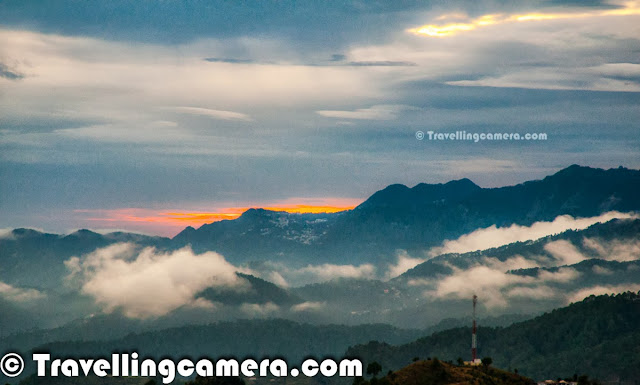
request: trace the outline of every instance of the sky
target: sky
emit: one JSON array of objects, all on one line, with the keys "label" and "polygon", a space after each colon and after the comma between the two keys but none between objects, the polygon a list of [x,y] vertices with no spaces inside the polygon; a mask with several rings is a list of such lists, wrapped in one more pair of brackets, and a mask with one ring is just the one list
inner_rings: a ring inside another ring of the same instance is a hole
[{"label": "sky", "polygon": [[[64,233],[78,228],[117,229],[172,236],[186,226],[236,217],[249,206],[296,212],[338,211],[351,208],[389,184],[439,183],[466,177],[483,187],[510,185],[546,176],[572,164],[606,168],[621,166],[640,169],[640,1],[557,0],[535,1],[297,1],[251,0],[242,2],[191,0],[36,1],[0,0],[0,228],[29,227]],[[547,140],[429,140],[430,134],[458,132],[472,134],[491,133],[546,134]]]}]

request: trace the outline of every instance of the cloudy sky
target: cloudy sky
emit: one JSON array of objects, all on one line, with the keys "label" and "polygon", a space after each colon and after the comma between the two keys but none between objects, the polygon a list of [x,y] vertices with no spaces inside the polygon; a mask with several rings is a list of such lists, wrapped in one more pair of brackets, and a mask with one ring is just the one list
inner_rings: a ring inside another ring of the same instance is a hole
[{"label": "cloudy sky", "polygon": [[[574,163],[591,166],[640,168],[640,1],[557,0],[535,1],[289,1],[255,0],[241,2],[192,0],[35,1],[7,0],[0,2],[0,228],[26,226],[61,232],[76,228],[125,229],[172,236],[184,226],[237,216],[244,208],[261,206],[294,211],[333,211],[351,207],[390,183],[442,182],[467,176],[482,187],[506,185],[542,177]],[[547,141],[444,141],[416,140],[416,131],[459,132],[547,133]]]}]

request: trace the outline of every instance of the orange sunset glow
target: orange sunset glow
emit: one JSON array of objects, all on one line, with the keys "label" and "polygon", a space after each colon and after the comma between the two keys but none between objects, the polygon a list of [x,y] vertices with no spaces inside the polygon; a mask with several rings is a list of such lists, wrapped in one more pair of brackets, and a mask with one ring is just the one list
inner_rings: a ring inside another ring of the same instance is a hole
[{"label": "orange sunset glow", "polygon": [[292,204],[290,200],[263,205],[259,205],[236,207],[224,207],[209,211],[199,211],[168,209],[129,208],[109,209],[90,209],[74,210],[83,220],[111,229],[128,229],[148,233],[161,234],[167,236],[174,235],[186,227],[191,226],[196,228],[208,223],[224,220],[234,220],[250,208],[262,208],[266,210],[293,213],[333,213],[354,209],[362,201],[355,199],[329,198],[327,199],[302,199],[302,203]]}]

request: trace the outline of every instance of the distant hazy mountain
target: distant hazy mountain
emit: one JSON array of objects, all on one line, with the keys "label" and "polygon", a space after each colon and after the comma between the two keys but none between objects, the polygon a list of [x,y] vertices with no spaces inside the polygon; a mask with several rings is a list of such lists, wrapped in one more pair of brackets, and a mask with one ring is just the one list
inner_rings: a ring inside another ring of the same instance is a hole
[{"label": "distant hazy mountain", "polygon": [[105,234],[96,233],[89,230],[79,230],[67,235],[44,233],[35,230],[22,228],[14,230],[6,236],[0,237],[0,281],[21,287],[50,288],[62,289],[60,279],[69,273],[63,262],[73,256],[79,256],[109,245],[120,242],[132,242],[142,246],[149,246],[166,247],[169,241],[167,238],[120,232]]},{"label": "distant hazy mountain", "polygon": [[[509,317],[511,321],[523,318],[516,314],[536,314],[565,304],[572,292],[579,296],[581,290],[596,287],[617,287],[627,285],[640,285],[640,260],[610,261],[585,245],[584,240],[589,239],[602,245],[626,245],[637,247],[640,242],[640,220],[613,220],[578,231],[571,230],[533,241],[519,242],[496,248],[470,253],[441,255],[425,262],[389,281],[342,278],[295,288],[284,288],[254,276],[239,274],[248,284],[246,290],[238,291],[217,287],[206,288],[195,296],[217,305],[211,309],[183,306],[166,315],[142,322],[129,320],[116,311],[104,325],[104,335],[117,336],[123,331],[140,331],[180,325],[250,317],[278,317],[313,323],[344,323],[352,325],[367,323],[389,323],[399,327],[428,329],[448,320],[448,327],[461,324],[456,320],[469,319],[469,296],[440,296],[427,292],[436,290],[440,282],[475,266],[487,266],[487,260],[505,262],[505,266],[499,266],[492,268],[505,274],[506,280],[510,280],[509,276],[531,277],[532,283],[524,282],[520,287],[539,288],[529,294],[506,298],[504,305],[496,308],[487,308],[487,301],[497,293],[484,293],[485,288],[479,287],[481,318],[494,318],[491,325],[505,325],[499,317]],[[47,300],[37,306],[25,307],[10,301],[0,302],[0,306],[12,316],[2,317],[3,335],[19,330],[37,327],[49,329],[57,325],[63,325],[74,319],[84,319],[85,329],[78,329],[78,335],[90,339],[98,338],[100,324],[92,325],[104,316],[85,318],[92,313],[100,314],[100,309],[89,297],[71,292],[61,295],[54,292],[47,292]],[[540,258],[553,259],[546,246],[563,241],[585,256],[586,260],[571,264],[540,265]],[[33,341],[50,341],[49,335],[64,339],[80,324],[73,324],[29,337]],[[507,261],[520,257],[525,264],[533,264],[537,267],[513,267]],[[534,287],[544,274],[560,278],[546,281]],[[563,278],[561,273],[571,272],[570,278]]]},{"label": "distant hazy mountain", "polygon": [[[487,267],[486,272],[495,273],[496,279],[505,281],[504,287],[505,303],[496,307],[488,307],[487,303],[494,297],[503,294],[499,286],[478,286],[475,293],[481,296],[480,309],[483,317],[513,314],[535,314],[565,305],[571,293],[579,294],[580,290],[598,287],[640,286],[640,260],[636,259],[621,261],[602,259],[616,256],[631,258],[640,257],[640,219],[632,220],[612,220],[608,222],[595,224],[584,230],[570,230],[533,241],[518,242],[496,248],[460,254],[446,254],[431,259],[389,281],[342,279],[290,289],[292,293],[307,301],[323,302],[333,315],[342,314],[342,319],[351,323],[364,322],[380,322],[389,323],[402,327],[413,327],[427,328],[444,319],[468,317],[470,292],[467,296],[462,287],[460,295],[436,295],[438,285],[449,278],[462,277],[452,285],[465,287],[466,281],[481,279],[485,271],[473,276],[464,275],[472,267]],[[580,253],[586,260],[570,264],[555,260],[548,244],[568,245],[568,252]],[[585,238],[608,247],[602,256],[584,244]],[[520,296],[508,295],[514,287],[523,292]],[[519,280],[515,277],[530,277],[531,282]],[[617,252],[633,254],[626,255],[608,254]],[[538,267],[522,267],[518,265],[534,265]]]},{"label": "distant hazy mountain", "polygon": [[238,276],[248,281],[249,285],[248,291],[239,291],[221,288],[207,288],[196,296],[211,301],[229,305],[234,305],[243,303],[260,304],[271,303],[280,306],[289,306],[304,302],[304,301],[287,290],[277,286],[272,283],[253,276],[252,275],[237,273]]},{"label": "distant hazy mountain", "polygon": [[[570,377],[574,374],[587,374],[602,381],[627,381],[631,384],[640,377],[640,330],[637,326],[640,321],[640,294],[627,293],[614,296],[593,296],[564,308],[558,309],[528,321],[520,322],[504,328],[492,328],[480,327],[478,331],[478,347],[480,357],[490,356],[497,367],[518,369],[521,374],[538,380]],[[350,348],[346,354],[370,362],[376,361],[382,364],[384,372],[390,369],[398,369],[410,363],[414,357],[437,357],[443,360],[457,360],[458,356],[468,360],[470,354],[470,326],[440,332],[404,345],[394,346],[385,343],[375,342]]]}]

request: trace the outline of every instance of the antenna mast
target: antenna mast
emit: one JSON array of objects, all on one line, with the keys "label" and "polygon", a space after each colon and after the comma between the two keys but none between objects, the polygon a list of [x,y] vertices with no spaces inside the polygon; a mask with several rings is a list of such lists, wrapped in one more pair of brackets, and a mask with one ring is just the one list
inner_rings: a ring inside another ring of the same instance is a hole
[{"label": "antenna mast", "polygon": [[478,298],[474,293],[473,298],[473,315],[472,338],[471,350],[472,356],[472,362],[475,363],[477,359],[477,335],[476,314],[476,310],[477,298]]}]

